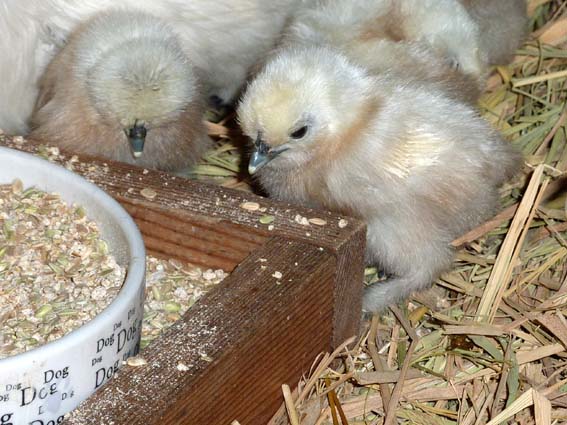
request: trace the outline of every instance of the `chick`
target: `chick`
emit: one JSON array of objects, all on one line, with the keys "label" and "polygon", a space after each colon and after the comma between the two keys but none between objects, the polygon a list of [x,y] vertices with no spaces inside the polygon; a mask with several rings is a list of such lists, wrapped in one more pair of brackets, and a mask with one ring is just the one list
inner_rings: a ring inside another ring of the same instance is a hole
[{"label": "chick", "polygon": [[481,94],[484,83],[484,78],[464,73],[450,63],[440,53],[433,50],[426,43],[413,41],[375,40],[369,43],[354,42],[342,49],[350,58],[373,74],[392,74],[403,80],[419,84],[423,84],[441,91],[454,99],[464,101],[471,105],[476,105]]},{"label": "chick", "polygon": [[390,74],[373,76],[336,50],[321,46],[284,49],[274,57],[250,84],[238,108],[238,116],[244,132],[255,144],[248,168],[268,194],[278,199],[359,217],[367,223],[367,261],[379,266],[392,277],[386,282],[369,287],[365,295],[364,310],[378,311],[415,291],[426,287],[452,265],[453,251],[449,244],[452,240],[492,215],[498,204],[498,186],[511,176],[521,163],[519,156],[471,107],[448,96],[435,88],[404,81]]},{"label": "chick", "polygon": [[167,170],[176,170],[195,163],[210,143],[201,119],[204,113],[196,77],[175,33],[162,20],[140,12],[125,10],[115,10],[100,14],[78,27],[65,46],[50,63],[41,81],[37,108],[33,115],[31,137],[75,151],[104,157],[141,166]]},{"label": "chick", "polygon": [[526,0],[459,0],[474,20],[478,23],[480,30],[480,49],[486,55],[489,65],[504,65],[512,61],[515,53],[527,36],[528,30],[528,24]]},{"label": "chick", "polygon": [[[436,55],[432,63],[434,76],[442,65],[451,65],[474,79],[483,79],[486,69],[486,62],[480,53],[478,26],[458,0],[325,0],[310,7],[306,7],[299,11],[287,29],[283,44],[288,46],[297,44],[310,45],[330,45],[340,49],[352,59],[363,62],[365,66],[381,71],[386,67],[395,66],[400,57],[407,56],[405,62],[410,63],[415,54],[411,51],[403,52],[406,44],[409,50],[417,44],[423,51],[426,45],[430,52],[430,56]],[[427,63],[422,61],[422,53],[417,56],[418,62],[411,64],[410,68],[427,68]],[[397,71],[406,68],[405,64],[396,66]]]},{"label": "chick", "polygon": [[26,133],[37,96],[39,79],[54,56],[66,42],[69,36],[80,23],[98,13],[118,7],[149,13],[166,21],[178,35],[183,50],[190,60],[196,74],[200,76],[205,97],[210,98],[216,103],[231,103],[238,94],[252,66],[264,57],[273,46],[280,35],[284,24],[301,0],[143,0],[95,0],[6,0],[0,3],[0,27],[2,31],[0,44],[0,128],[9,133]]}]

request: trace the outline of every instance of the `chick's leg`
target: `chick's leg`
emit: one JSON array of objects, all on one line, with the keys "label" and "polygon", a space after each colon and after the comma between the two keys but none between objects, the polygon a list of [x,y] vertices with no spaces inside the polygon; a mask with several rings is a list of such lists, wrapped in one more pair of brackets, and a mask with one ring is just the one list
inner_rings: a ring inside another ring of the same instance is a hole
[{"label": "chick's leg", "polygon": [[416,231],[416,227],[398,227],[390,229],[387,227],[371,225],[368,228],[368,249],[367,256],[370,261],[376,263],[392,277],[382,282],[375,283],[366,289],[363,302],[363,310],[370,312],[379,312],[383,310],[389,305],[400,301],[408,297],[412,292],[426,288],[443,272],[451,267],[454,251],[441,235],[429,235]]},{"label": "chick's leg", "polygon": [[412,292],[426,287],[431,284],[433,277],[426,272],[421,274],[409,275],[401,277],[393,277],[385,281],[374,284],[365,290],[363,301],[363,310],[370,312],[381,312],[386,309],[389,305],[394,304],[408,297]]}]

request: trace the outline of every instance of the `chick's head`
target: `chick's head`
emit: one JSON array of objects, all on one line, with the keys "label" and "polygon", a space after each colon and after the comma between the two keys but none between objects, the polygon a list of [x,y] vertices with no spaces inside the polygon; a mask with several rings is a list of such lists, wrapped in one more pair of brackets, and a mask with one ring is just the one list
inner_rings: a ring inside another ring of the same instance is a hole
[{"label": "chick's head", "polygon": [[449,63],[454,68],[459,70],[465,74],[482,81],[485,76],[488,65],[487,57],[481,50],[475,39],[471,36],[458,34],[458,35],[436,40],[433,46],[441,56],[446,55]]},{"label": "chick's head", "polygon": [[128,22],[95,22],[90,32],[94,37],[84,36],[84,43],[79,45],[79,55],[83,55],[83,60],[79,62],[79,73],[84,73],[87,90],[92,104],[99,114],[104,117],[107,123],[124,132],[130,143],[134,157],[141,156],[147,132],[149,141],[153,129],[167,126],[179,118],[198,97],[197,80],[192,67],[171,30],[164,24],[152,17],[141,14],[134,14]]},{"label": "chick's head", "polygon": [[285,50],[272,60],[249,86],[238,108],[238,118],[245,134],[254,142],[254,149],[249,166],[249,171],[252,175],[261,168],[293,169],[302,167],[311,161],[321,149],[330,149],[329,144],[335,143],[343,128],[355,119],[361,100],[366,96],[367,77],[363,70],[356,67],[336,51],[320,47],[309,47]]}]

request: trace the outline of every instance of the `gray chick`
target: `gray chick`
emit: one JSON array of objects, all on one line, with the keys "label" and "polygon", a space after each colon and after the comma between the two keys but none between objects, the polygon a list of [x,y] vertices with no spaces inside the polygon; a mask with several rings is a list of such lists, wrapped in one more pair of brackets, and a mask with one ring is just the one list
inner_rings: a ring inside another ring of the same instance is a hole
[{"label": "gray chick", "polygon": [[199,84],[191,66],[178,41],[176,34],[162,20],[141,12],[122,9],[99,14],[78,27],[72,34],[67,43],[50,63],[40,82],[40,93],[32,119],[31,137],[76,152],[100,156],[145,167],[166,170],[177,170],[195,163],[210,144],[202,119],[204,111]]},{"label": "gray chick", "polygon": [[355,64],[337,50],[322,46],[287,48],[277,54],[250,84],[239,106],[238,116],[244,132],[255,142],[249,169],[269,195],[287,201],[359,217],[367,223],[367,262],[381,266],[391,277],[386,282],[370,286],[365,294],[364,310],[377,311],[427,286],[452,265],[453,251],[449,242],[492,215],[498,207],[498,187],[518,169],[521,163],[520,156],[467,104],[456,100],[435,87],[405,81],[392,74],[372,75],[364,68]]},{"label": "gray chick", "polygon": [[504,65],[511,62],[517,49],[521,46],[527,35],[528,31],[527,5],[525,0],[459,0],[479,26],[479,42],[481,50],[487,59],[489,65]]}]

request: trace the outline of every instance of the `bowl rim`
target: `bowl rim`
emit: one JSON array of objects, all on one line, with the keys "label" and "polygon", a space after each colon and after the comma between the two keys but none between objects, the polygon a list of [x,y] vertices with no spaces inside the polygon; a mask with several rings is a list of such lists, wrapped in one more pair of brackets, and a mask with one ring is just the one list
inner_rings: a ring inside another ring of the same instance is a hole
[{"label": "bowl rim", "polygon": [[[118,202],[98,186],[90,182],[83,177],[59,165],[38,157],[32,154],[0,146],[0,156],[9,157],[29,162],[38,166],[50,169],[62,177],[83,187],[90,197],[97,200],[107,208],[110,216],[124,231],[129,251],[128,262],[125,279],[119,292],[109,305],[88,322],[59,338],[55,340],[27,351],[0,359],[0,368],[9,367],[10,363],[24,363],[39,357],[48,358],[63,351],[66,346],[79,346],[102,325],[113,317],[119,316],[123,308],[123,303],[136,298],[140,288],[145,282],[145,247],[141,233],[139,229],[132,218]],[[34,367],[34,363],[29,362],[29,368]]]}]

